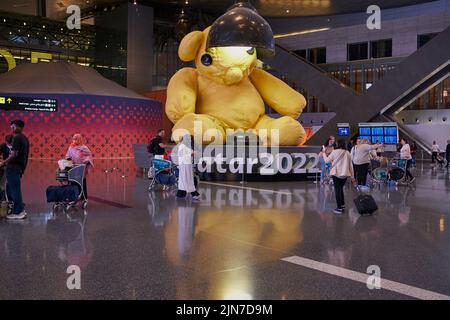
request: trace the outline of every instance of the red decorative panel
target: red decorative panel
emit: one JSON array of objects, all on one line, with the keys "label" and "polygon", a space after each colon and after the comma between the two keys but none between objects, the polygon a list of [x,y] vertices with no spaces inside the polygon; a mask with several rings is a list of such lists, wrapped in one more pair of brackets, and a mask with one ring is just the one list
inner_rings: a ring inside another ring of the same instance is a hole
[{"label": "red decorative panel", "polygon": [[52,113],[16,111],[0,111],[0,131],[1,139],[10,132],[9,122],[14,119],[21,119],[25,121],[25,128],[24,133],[28,136],[31,146],[30,150],[32,158],[51,159],[59,159],[64,156],[74,133],[81,133],[85,138],[87,146],[92,150],[95,158],[114,158],[133,157],[132,145],[138,143],[148,143],[162,125],[162,106],[160,102],[154,100],[117,98],[116,97],[66,95],[62,96],[52,95],[33,95],[33,97],[43,97],[58,100],[59,107],[58,112]]}]

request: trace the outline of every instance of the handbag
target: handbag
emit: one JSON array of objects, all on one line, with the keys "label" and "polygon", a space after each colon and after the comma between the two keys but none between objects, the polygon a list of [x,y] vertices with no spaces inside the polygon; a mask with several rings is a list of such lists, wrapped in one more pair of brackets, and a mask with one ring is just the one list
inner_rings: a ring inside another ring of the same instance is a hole
[{"label": "handbag", "polygon": [[345,154],[345,149],[337,159],[334,164],[331,165],[330,170],[331,171],[344,156]]},{"label": "handbag", "polygon": [[6,216],[12,213],[13,207],[13,203],[9,201],[3,200],[4,201],[0,201],[0,218],[6,218]]}]

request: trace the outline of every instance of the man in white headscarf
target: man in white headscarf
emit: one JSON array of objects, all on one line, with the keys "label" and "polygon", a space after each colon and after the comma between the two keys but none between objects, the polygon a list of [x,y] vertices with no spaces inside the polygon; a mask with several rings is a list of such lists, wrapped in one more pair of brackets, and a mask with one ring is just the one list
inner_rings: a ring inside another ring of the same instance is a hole
[{"label": "man in white headscarf", "polygon": [[191,146],[191,135],[184,135],[182,140],[178,147],[177,153],[179,165],[179,175],[177,197],[182,198],[186,197],[187,193],[191,193],[192,199],[195,200],[199,200],[199,194],[196,190],[194,179],[194,170],[192,158],[193,154],[193,150]]}]

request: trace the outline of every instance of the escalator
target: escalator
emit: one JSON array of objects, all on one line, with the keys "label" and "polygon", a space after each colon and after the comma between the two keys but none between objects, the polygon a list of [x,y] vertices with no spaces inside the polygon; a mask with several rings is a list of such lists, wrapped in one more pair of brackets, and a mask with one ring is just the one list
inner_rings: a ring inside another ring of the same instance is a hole
[{"label": "escalator", "polygon": [[[369,90],[360,95],[325,72],[292,52],[278,45],[275,57],[271,60],[266,62],[269,66],[286,76],[320,100],[332,111],[336,112],[336,116],[325,125],[309,140],[307,144],[320,144],[330,135],[335,135],[338,122],[349,122],[353,125],[362,122],[369,122],[382,115],[388,119],[396,120],[394,115],[429,89],[450,75],[450,27],[443,31],[424,46],[398,64],[395,69],[388,72],[381,81],[377,81]],[[414,134],[410,132],[399,123],[400,129],[412,139]],[[417,140],[428,151],[429,146],[417,139]]]}]

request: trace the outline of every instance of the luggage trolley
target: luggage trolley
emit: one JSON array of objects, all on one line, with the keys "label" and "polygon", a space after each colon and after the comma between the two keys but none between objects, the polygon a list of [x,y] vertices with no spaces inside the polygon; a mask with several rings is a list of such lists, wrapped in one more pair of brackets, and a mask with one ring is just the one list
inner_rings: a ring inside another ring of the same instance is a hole
[{"label": "luggage trolley", "polygon": [[69,185],[74,185],[78,187],[79,191],[78,198],[74,201],[65,201],[55,202],[53,206],[54,210],[58,205],[63,205],[66,210],[67,210],[79,203],[84,210],[87,206],[87,201],[84,190],[83,183],[85,176],[86,165],[82,164],[63,170],[58,170],[56,173],[56,179],[62,186]]},{"label": "luggage trolley", "polygon": [[389,180],[392,181],[396,182],[397,184],[408,183],[406,172],[407,163],[407,159],[396,158],[392,158],[389,164]]},{"label": "luggage trolley", "polygon": [[442,152],[438,153],[437,157],[437,161],[438,165],[440,165],[442,167],[447,165],[446,154],[445,152]]},{"label": "luggage trolley", "polygon": [[148,192],[154,189],[156,185],[161,185],[163,188],[163,190],[169,189],[177,184],[178,180],[177,175],[178,168],[172,164],[172,162],[168,160],[158,159],[153,159],[151,167],[149,172],[149,176],[148,176],[151,180],[150,184],[148,188]]},{"label": "luggage trolley", "polygon": [[382,157],[378,159],[380,160],[371,160],[370,171],[370,177],[369,182],[371,187],[379,186],[383,184],[387,184],[389,176],[389,172],[387,164],[387,159],[383,157]]}]

